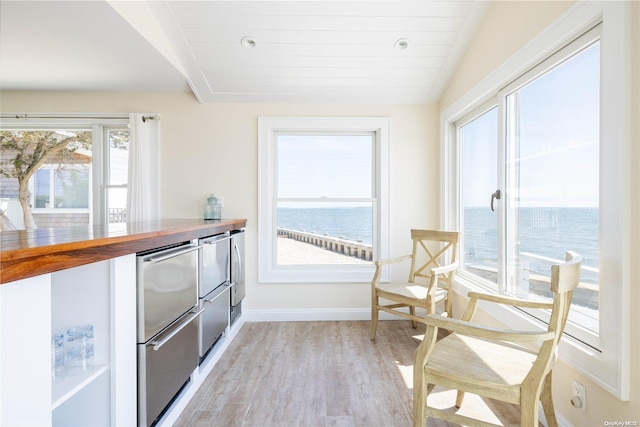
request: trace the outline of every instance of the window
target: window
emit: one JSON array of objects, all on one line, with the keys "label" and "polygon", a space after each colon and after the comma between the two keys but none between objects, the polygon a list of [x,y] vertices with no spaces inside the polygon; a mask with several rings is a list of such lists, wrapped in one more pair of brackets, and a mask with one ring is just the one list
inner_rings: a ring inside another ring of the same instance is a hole
[{"label": "window", "polygon": [[107,223],[125,223],[127,218],[126,212],[127,198],[128,166],[129,146],[130,131],[126,128],[122,128],[104,127],[104,141],[106,141],[104,157],[105,161],[105,175],[103,179],[103,191],[106,219],[102,219]]},{"label": "window", "polygon": [[60,166],[50,165],[46,165],[37,170],[32,179],[33,189],[32,193],[34,209],[89,209],[90,165],[78,165],[72,164],[63,168]]},{"label": "window", "polygon": [[[574,250],[583,256],[580,287],[575,292],[560,357],[624,400],[628,400],[629,384],[629,306],[629,246],[624,234],[629,227],[629,208],[625,201],[631,193],[629,158],[630,154],[629,73],[627,6],[618,4],[581,4],[539,36],[443,113],[444,227],[458,227],[462,231],[461,250],[461,270],[457,276],[456,291],[463,295],[477,288],[532,299],[545,299],[550,264],[563,260],[565,250]],[[547,313],[501,309],[490,313],[504,324],[525,326],[545,321]]]},{"label": "window", "polygon": [[261,282],[325,282],[370,281],[373,270],[372,260],[385,252],[388,231],[387,196],[388,119],[348,118],[315,119],[307,118],[260,118],[260,229],[259,233],[261,253],[259,268]]},{"label": "window", "polygon": [[[574,250],[584,257],[580,285],[574,294],[567,332],[589,344],[598,348],[599,218],[599,155],[600,77],[599,28],[589,32],[501,90],[498,95],[499,106],[456,124],[462,161],[460,169],[462,198],[460,216],[463,235],[461,248],[464,274],[496,292],[528,299],[551,297],[548,288],[551,264],[563,262],[565,250]],[[530,312],[545,319],[544,313]],[[497,129],[505,129],[501,136]],[[504,115],[497,114],[500,107]]]},{"label": "window", "polygon": [[490,206],[492,202],[490,197],[498,187],[498,136],[497,107],[494,107],[467,122],[457,123],[459,147],[462,154],[460,171],[461,179],[461,208],[459,213],[462,219],[460,226],[461,236],[460,247],[462,270],[475,278],[494,291],[498,291],[498,213]]},{"label": "window", "polygon": [[[128,118],[65,117],[53,115],[49,117],[30,117],[17,115],[2,118],[2,162],[0,166],[0,203],[15,226],[23,227],[23,209],[20,203],[20,181],[28,182],[28,208],[31,212],[36,227],[53,227],[111,222],[124,222],[126,218],[126,201],[129,137]],[[28,173],[31,164],[39,166],[33,174]]]}]

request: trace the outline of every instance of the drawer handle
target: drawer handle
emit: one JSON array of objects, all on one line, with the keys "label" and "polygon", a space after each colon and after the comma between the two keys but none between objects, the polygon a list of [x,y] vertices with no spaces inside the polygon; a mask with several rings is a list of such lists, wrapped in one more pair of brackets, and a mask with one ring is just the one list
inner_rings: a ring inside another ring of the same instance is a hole
[{"label": "drawer handle", "polygon": [[168,253],[163,255],[159,255],[154,257],[145,258],[144,261],[145,262],[157,263],[172,258],[197,250],[199,250],[202,248],[199,246],[190,246],[182,250]]},{"label": "drawer handle", "polygon": [[225,237],[220,237],[215,239],[207,240],[203,241],[202,243],[207,245],[216,244],[222,242],[226,240],[230,240],[232,238],[229,236],[223,236]]},{"label": "drawer handle", "polygon": [[227,289],[226,289],[223,291],[219,293],[210,299],[204,299],[205,303],[212,303],[218,299],[226,293],[226,291],[229,287],[230,289],[230,285],[224,285]]},{"label": "drawer handle", "polygon": [[149,345],[153,345],[153,351],[157,351],[165,344],[171,339],[179,332],[201,314],[204,312],[204,309],[201,309],[195,313],[182,323],[183,324],[169,334],[160,341],[151,341]]}]

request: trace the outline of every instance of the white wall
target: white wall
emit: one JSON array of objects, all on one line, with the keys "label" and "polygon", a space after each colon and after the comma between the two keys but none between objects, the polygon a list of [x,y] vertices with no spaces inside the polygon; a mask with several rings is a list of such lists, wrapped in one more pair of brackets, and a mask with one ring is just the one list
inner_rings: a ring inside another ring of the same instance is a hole
[{"label": "white wall", "polygon": [[[485,78],[511,56],[572,6],[573,2],[524,1],[520,2],[494,2],[441,101],[441,111],[444,111]],[[622,402],[579,371],[562,362],[558,362],[553,372],[556,410],[563,420],[575,426],[594,426],[612,425],[607,423],[628,421],[640,426],[640,349],[638,339],[640,335],[640,310],[636,310],[640,297],[640,263],[636,262],[631,266],[630,313],[630,335],[633,339],[630,345],[631,376],[630,381],[630,401]],[[632,113],[633,120],[631,172],[627,179],[640,184],[640,2],[633,2],[632,11],[633,28],[632,41],[633,62]],[[629,201],[632,221],[629,233],[631,241],[631,261],[640,259],[640,192],[636,191]],[[586,386],[587,409],[585,413],[570,406],[569,402],[574,378]],[[462,312],[464,305],[460,298],[456,303],[457,312]],[[619,331],[602,331],[606,334],[617,334]]]},{"label": "white wall", "polygon": [[496,67],[504,62],[520,48],[538,34],[554,20],[573,5],[574,1],[501,1],[492,3],[477,33],[469,47],[440,101],[441,112],[445,110],[454,102],[472,88],[475,84],[488,76]]},{"label": "white wall", "polygon": [[161,116],[161,201],[163,218],[201,218],[206,197],[212,192],[225,197],[224,218],[247,218],[247,296],[244,308],[248,310],[288,310],[339,309],[360,311],[366,319],[370,303],[369,284],[257,284],[257,166],[257,117],[262,116],[386,116],[391,118],[390,166],[391,178],[391,256],[410,252],[409,231],[411,227],[437,227],[439,207],[433,202],[438,200],[438,106],[420,105],[322,105],[300,104],[198,104],[192,95],[180,93],[144,93],[4,92],[2,96],[2,112],[45,112],[96,113],[155,112]]}]

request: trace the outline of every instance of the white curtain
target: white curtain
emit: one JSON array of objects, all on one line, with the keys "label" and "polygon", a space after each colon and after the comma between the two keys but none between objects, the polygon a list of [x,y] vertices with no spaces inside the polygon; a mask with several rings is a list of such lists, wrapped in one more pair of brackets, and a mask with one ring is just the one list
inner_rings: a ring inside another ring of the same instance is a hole
[{"label": "white curtain", "polygon": [[134,222],[155,220],[160,218],[159,189],[159,116],[154,114],[131,113],[130,118],[130,128],[131,132],[129,152],[127,204],[127,222]]}]

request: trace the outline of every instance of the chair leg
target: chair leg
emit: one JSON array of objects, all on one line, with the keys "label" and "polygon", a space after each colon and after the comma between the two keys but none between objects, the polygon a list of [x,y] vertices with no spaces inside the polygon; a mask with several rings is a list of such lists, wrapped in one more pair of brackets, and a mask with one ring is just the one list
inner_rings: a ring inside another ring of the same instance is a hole
[{"label": "chair leg", "polygon": [[523,389],[521,392],[521,399],[520,406],[521,416],[520,427],[538,427],[538,405],[539,397],[531,390],[527,391]]},{"label": "chair leg", "polygon": [[371,340],[375,340],[376,333],[377,329],[378,317],[378,309],[377,305],[378,301],[377,297],[373,297],[375,298],[372,298],[371,317],[371,327],[370,338]]},{"label": "chair leg", "polygon": [[464,391],[458,390],[457,393],[456,398],[456,402],[455,407],[459,409],[461,407],[465,393]]},{"label": "chair leg", "polygon": [[540,398],[547,423],[547,427],[558,427],[554,409],[553,399],[552,392],[552,374],[553,373],[549,372],[544,380],[542,392]]},{"label": "chair leg", "polygon": [[[411,316],[415,316],[415,307],[413,306],[409,306],[409,313]],[[411,321],[411,325],[413,329],[416,329],[417,327],[417,323],[416,321],[412,319]]]},{"label": "chair leg", "polygon": [[453,318],[452,302],[451,301],[448,297],[445,301],[445,312],[447,313],[447,317],[452,318]]},{"label": "chair leg", "polygon": [[425,411],[426,399],[429,391],[426,389],[427,384],[426,384],[423,376],[419,379],[415,377],[420,377],[421,376],[414,373],[413,407],[413,427],[426,427],[426,416]]}]

